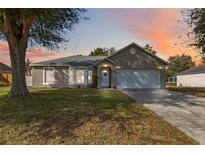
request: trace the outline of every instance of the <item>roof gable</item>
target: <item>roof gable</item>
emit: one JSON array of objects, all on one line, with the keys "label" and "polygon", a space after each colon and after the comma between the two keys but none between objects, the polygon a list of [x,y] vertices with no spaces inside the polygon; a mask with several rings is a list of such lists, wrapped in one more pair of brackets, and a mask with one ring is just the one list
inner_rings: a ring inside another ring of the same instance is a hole
[{"label": "roof gable", "polygon": [[108,58],[114,62],[115,62],[115,65],[121,68],[126,69],[164,69],[167,64],[167,62],[156,56],[146,51],[135,43],[132,43],[127,46],[119,50],[114,54],[108,57]]},{"label": "roof gable", "polygon": [[126,48],[133,47],[131,46],[138,48],[139,49],[148,55],[152,57],[157,60],[166,65],[169,63],[159,57],[146,51],[146,50],[134,42],[132,42],[132,43],[120,49],[116,52],[107,58],[110,58],[116,55],[116,54],[120,54],[119,53],[126,50]]},{"label": "roof gable", "polygon": [[10,67],[7,65],[0,62],[0,71],[11,72],[11,67]]},{"label": "roof gable", "polygon": [[114,62],[108,58],[105,58],[95,63],[95,65],[97,65],[106,61],[110,63],[115,64],[115,62]]}]

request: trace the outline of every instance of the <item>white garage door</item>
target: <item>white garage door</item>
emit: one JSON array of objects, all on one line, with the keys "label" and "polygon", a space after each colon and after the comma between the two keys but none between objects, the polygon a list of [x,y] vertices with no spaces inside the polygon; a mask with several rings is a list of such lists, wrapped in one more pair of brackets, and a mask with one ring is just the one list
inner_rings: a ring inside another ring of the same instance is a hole
[{"label": "white garage door", "polygon": [[117,70],[117,88],[123,89],[126,88],[160,88],[160,71],[158,70],[127,70],[123,69],[121,70]]}]

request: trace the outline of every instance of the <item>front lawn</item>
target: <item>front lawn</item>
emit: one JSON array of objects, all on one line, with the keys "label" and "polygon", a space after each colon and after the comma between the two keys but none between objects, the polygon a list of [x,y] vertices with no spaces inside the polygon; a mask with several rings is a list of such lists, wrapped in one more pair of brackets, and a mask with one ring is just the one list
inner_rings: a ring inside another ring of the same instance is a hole
[{"label": "front lawn", "polygon": [[199,88],[185,87],[170,87],[167,89],[171,90],[184,93],[197,96],[201,97],[205,97],[205,88]]},{"label": "front lawn", "polygon": [[198,143],[162,119],[154,113],[139,104],[119,91],[106,90],[86,89],[30,89],[32,95],[25,98],[21,97],[15,98],[7,98],[5,94],[9,91],[9,87],[0,87],[0,144],[196,144]]}]

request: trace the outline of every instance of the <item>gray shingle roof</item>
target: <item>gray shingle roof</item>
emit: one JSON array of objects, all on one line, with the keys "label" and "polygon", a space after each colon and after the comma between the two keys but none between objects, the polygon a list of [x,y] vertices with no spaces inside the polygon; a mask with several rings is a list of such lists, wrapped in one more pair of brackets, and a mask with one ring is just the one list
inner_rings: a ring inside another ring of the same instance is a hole
[{"label": "gray shingle roof", "polygon": [[197,66],[187,70],[181,72],[176,74],[177,75],[182,75],[195,74],[205,73],[205,64],[204,64]]},{"label": "gray shingle roof", "polygon": [[97,62],[107,57],[108,56],[68,56],[70,57],[65,57],[57,59],[45,61],[32,64],[29,66],[62,66],[66,65],[73,66],[91,66],[95,64]]},{"label": "gray shingle roof", "polygon": [[67,57],[51,60],[36,63],[29,65],[32,66],[63,66],[67,65],[72,66],[92,66],[96,63],[102,60],[107,58],[108,61],[109,59],[109,57],[111,57],[115,55],[126,48],[132,45],[134,45],[139,48],[146,53],[160,61],[166,65],[169,64],[166,61],[160,58],[159,57],[148,52],[134,42],[125,47],[117,51],[117,52],[110,56],[74,56]]},{"label": "gray shingle roof", "polygon": [[10,67],[7,65],[0,62],[0,71],[11,72],[11,67]]}]

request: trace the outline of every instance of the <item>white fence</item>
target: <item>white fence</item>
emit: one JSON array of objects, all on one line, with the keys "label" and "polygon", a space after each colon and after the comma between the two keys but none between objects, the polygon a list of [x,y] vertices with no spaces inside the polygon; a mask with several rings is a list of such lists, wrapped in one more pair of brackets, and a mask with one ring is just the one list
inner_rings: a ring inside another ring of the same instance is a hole
[{"label": "white fence", "polygon": [[32,76],[30,76],[26,75],[26,82],[27,86],[32,86]]}]

